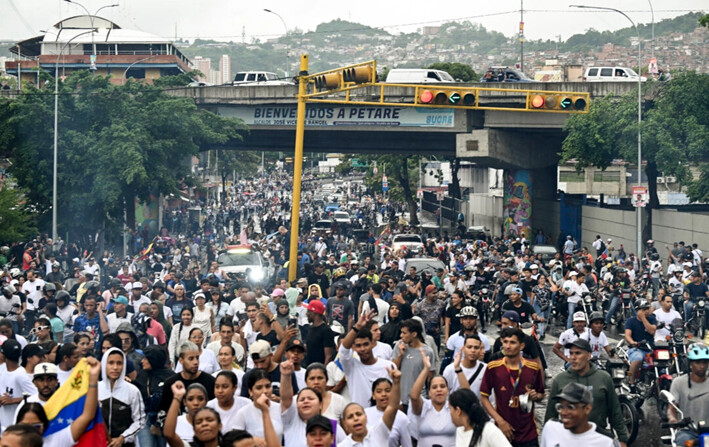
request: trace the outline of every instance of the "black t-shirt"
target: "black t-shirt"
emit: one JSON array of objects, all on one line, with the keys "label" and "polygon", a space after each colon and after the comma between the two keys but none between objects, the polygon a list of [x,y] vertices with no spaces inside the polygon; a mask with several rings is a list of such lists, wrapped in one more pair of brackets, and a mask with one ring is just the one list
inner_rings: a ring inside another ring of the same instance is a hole
[{"label": "black t-shirt", "polygon": [[523,280],[521,280],[519,284],[524,294],[523,296],[531,296],[531,294],[533,287],[537,285],[537,281],[531,278],[529,282],[525,279],[524,278]]},{"label": "black t-shirt", "polygon": [[[523,350],[523,357],[527,359],[534,359],[540,356],[536,341],[532,337],[525,334],[525,346]],[[492,361],[503,357],[502,350],[502,345],[501,340],[499,337],[495,342],[492,349],[492,353],[489,360]]]},{"label": "black t-shirt", "polygon": [[276,331],[272,330],[266,335],[261,334],[263,333],[259,333],[256,338],[258,340],[264,340],[268,342],[271,346],[272,347],[276,346],[279,344],[279,340],[278,340]]},{"label": "black t-shirt", "polygon": [[689,284],[685,285],[684,289],[689,295],[692,300],[696,300],[700,298],[705,298],[708,287],[705,283],[695,284],[690,282]]},{"label": "black t-shirt", "polygon": [[325,348],[331,348],[335,350],[334,335],[327,324],[322,324],[319,326],[310,326],[306,340],[306,357],[304,363],[306,366],[315,362],[324,363],[325,359]]},{"label": "black t-shirt", "polygon": [[507,300],[502,306],[502,311],[512,310],[517,312],[520,316],[520,325],[532,321],[532,316],[535,312],[533,306],[529,303],[523,299],[521,299],[519,307],[515,307],[511,300]]},{"label": "black t-shirt", "polygon": [[445,313],[445,317],[450,318],[450,325],[449,334],[451,335],[461,330],[462,326],[460,322],[460,318],[457,316],[461,309],[457,308],[453,306],[451,306],[446,309]]},{"label": "black t-shirt", "polygon": [[[280,396],[280,386],[281,378],[280,367],[277,367],[269,373],[269,378],[272,384],[272,394],[276,396]],[[248,387],[248,380],[253,369],[251,369],[244,375],[242,379],[241,389],[240,396],[249,398]],[[291,374],[291,381],[293,389],[294,394],[298,393],[298,389],[297,380],[295,374]]]},{"label": "black t-shirt", "polygon": [[355,311],[352,301],[347,298],[339,299],[336,297],[332,297],[328,299],[326,307],[328,318],[330,322],[337,321],[347,330],[349,317],[354,317]]},{"label": "black t-shirt", "polygon": [[183,383],[186,390],[192,383],[199,383],[204,386],[208,394],[208,400],[214,399],[214,387],[215,379],[212,375],[202,372],[195,379],[187,380],[182,377],[182,373],[178,373],[169,378],[164,382],[162,398],[161,399],[159,409],[159,416],[160,424],[164,423],[164,418],[170,406],[173,399],[173,394],[171,388],[172,384],[179,380]]}]

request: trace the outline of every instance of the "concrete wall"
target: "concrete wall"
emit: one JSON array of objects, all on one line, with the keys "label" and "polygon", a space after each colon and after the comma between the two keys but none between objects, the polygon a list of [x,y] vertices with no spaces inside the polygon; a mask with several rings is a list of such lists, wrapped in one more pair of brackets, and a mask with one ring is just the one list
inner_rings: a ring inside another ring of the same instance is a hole
[{"label": "concrete wall", "polygon": [[[709,248],[709,215],[697,213],[680,212],[673,210],[654,210],[653,215],[653,225],[652,232],[655,245],[664,260],[666,256],[665,246],[681,240],[688,244],[696,243],[706,252]],[[582,231],[582,244],[590,249],[596,235],[601,235],[605,241],[608,237],[613,238],[613,246],[617,249],[623,244],[627,253],[636,252],[636,219],[634,211],[627,211],[584,206],[583,210]]]},{"label": "concrete wall", "polygon": [[467,203],[467,208],[464,212],[468,226],[484,226],[490,229],[492,236],[502,236],[502,213],[503,197],[490,196],[487,194],[471,194]]},{"label": "concrete wall", "polygon": [[532,207],[532,239],[540,228],[546,235],[551,236],[551,244],[555,246],[560,229],[560,201],[536,199],[533,198]]}]

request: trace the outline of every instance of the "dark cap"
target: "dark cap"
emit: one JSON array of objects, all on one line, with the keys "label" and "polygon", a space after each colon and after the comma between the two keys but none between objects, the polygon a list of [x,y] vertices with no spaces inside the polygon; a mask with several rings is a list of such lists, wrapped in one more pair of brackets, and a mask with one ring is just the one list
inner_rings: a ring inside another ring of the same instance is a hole
[{"label": "dark cap", "polygon": [[571,343],[567,343],[565,346],[566,349],[570,349],[572,347],[576,347],[590,353],[592,352],[592,349],[588,341],[583,339],[577,339]]},{"label": "dark cap", "polygon": [[559,400],[563,400],[572,403],[593,404],[593,396],[591,391],[588,387],[576,382],[570,382],[565,386],[557,397]]},{"label": "dark cap", "polygon": [[27,358],[34,356],[38,356],[42,357],[47,354],[46,353],[46,352],[39,344],[35,343],[28,343],[23,350],[23,352]]},{"label": "dark cap", "polygon": [[520,317],[518,313],[517,312],[512,310],[507,310],[509,311],[505,311],[501,318],[506,318],[510,320],[511,321],[518,323],[520,322]]},{"label": "dark cap", "polygon": [[326,417],[321,415],[317,415],[310,418],[307,422],[306,429],[306,433],[310,432],[315,428],[319,427],[331,433],[333,433],[332,421]]},{"label": "dark cap", "polygon": [[22,348],[19,342],[14,339],[7,339],[2,345],[1,350],[3,355],[8,359],[15,362],[19,360],[22,352]]},{"label": "dark cap", "polygon": [[339,281],[334,284],[335,289],[342,289],[347,290],[347,284],[342,281]]},{"label": "dark cap", "polygon": [[286,351],[290,351],[292,349],[299,349],[305,352],[305,347],[302,341],[298,339],[293,339],[288,345],[286,348]]}]

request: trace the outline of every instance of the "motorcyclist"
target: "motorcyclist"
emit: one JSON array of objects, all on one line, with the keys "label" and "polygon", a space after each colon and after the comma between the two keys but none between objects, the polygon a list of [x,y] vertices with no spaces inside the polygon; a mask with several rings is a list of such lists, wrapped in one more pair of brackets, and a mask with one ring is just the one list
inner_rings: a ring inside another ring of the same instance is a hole
[{"label": "motorcyclist", "polygon": [[684,293],[685,300],[684,303],[684,309],[685,321],[689,321],[692,317],[693,305],[701,299],[705,299],[709,298],[709,287],[702,280],[702,276],[700,272],[695,271],[690,275],[691,282],[685,286]]},{"label": "motorcyclist", "polygon": [[654,345],[654,336],[657,329],[657,319],[652,313],[652,307],[648,301],[644,299],[638,299],[635,303],[637,315],[627,320],[625,324],[625,340],[631,347],[628,352],[628,358],[630,365],[628,381],[631,388],[634,388],[637,373],[643,362],[645,356]]},{"label": "motorcyclist", "polygon": [[[709,419],[709,382],[707,378],[707,370],[709,366],[709,349],[704,343],[694,343],[688,350],[687,358],[689,362],[690,372],[673,380],[670,390],[676,401],[677,406],[685,416],[689,416],[695,421],[701,421]],[[699,439],[699,434],[692,428],[678,430],[675,439],[676,445],[692,445],[685,442]],[[671,404],[668,408],[668,421],[676,424],[678,415],[674,407]]]},{"label": "motorcyclist", "polygon": [[[608,311],[605,320],[606,325],[610,324],[610,320],[616,313],[620,300],[620,292],[624,289],[631,288],[631,282],[627,274],[627,268],[619,267],[613,277],[609,282],[609,287],[612,293],[612,296]],[[635,312],[633,305],[631,302],[631,311]]]}]

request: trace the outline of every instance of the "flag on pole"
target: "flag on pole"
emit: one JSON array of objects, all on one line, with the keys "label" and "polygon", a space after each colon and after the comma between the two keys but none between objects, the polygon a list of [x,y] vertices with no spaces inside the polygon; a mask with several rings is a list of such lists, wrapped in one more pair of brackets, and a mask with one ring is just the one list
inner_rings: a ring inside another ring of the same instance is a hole
[{"label": "flag on pole", "polygon": [[135,261],[141,261],[146,259],[151,251],[152,251],[154,245],[157,238],[157,235],[146,248],[145,248],[136,256]]},{"label": "flag on pole", "polygon": [[[48,439],[68,427],[83,413],[89,385],[89,376],[90,368],[85,359],[81,359],[77,364],[69,377],[44,405],[45,412],[49,422],[48,427],[43,436]],[[86,430],[80,437],[75,445],[79,447],[94,447],[107,445],[107,439],[100,409],[97,405],[95,417]]]},{"label": "flag on pole", "polygon": [[389,225],[387,225],[375,242],[374,245],[378,245],[386,234],[388,234],[390,230],[389,229]]}]

